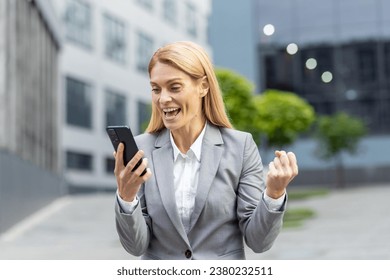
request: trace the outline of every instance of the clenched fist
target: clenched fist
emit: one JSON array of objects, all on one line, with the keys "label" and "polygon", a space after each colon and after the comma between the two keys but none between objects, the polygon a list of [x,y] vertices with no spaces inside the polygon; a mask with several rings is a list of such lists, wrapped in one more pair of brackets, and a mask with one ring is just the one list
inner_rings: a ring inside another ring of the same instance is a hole
[{"label": "clenched fist", "polygon": [[298,173],[298,168],[296,156],[293,152],[287,152],[283,151],[275,151],[275,157],[273,161],[269,165],[269,170],[267,176],[267,185],[266,192],[269,197],[276,199],[282,196],[285,192],[288,185]]}]

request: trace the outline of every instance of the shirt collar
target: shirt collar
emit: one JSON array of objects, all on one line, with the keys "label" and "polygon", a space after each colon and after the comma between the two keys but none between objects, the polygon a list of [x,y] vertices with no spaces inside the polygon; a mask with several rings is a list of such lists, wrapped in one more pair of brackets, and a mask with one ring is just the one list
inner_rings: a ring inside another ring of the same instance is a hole
[{"label": "shirt collar", "polygon": [[[192,153],[196,156],[197,160],[200,161],[201,157],[201,150],[204,136],[207,124],[207,121],[202,131],[195,141],[191,146],[189,151],[187,152],[187,156]],[[176,161],[180,153],[182,156],[186,156],[185,154],[181,153],[181,152],[175,143],[171,132],[170,135],[170,140],[173,148],[174,156],[174,161]]]}]

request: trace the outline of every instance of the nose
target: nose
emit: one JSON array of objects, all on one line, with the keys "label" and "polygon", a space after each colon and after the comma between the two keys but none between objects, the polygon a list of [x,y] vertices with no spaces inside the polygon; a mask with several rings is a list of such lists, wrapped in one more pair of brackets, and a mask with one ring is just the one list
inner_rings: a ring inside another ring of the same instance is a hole
[{"label": "nose", "polygon": [[160,95],[160,103],[166,103],[172,100],[170,95],[169,91],[162,89]]}]

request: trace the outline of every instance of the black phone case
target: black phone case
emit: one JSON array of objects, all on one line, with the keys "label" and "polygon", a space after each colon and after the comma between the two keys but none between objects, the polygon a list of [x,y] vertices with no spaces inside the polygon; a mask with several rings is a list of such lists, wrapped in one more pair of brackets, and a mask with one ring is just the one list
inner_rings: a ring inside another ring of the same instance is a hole
[{"label": "black phone case", "polygon": [[[125,126],[108,126],[106,129],[108,135],[115,150],[116,152],[118,147],[119,143],[124,143],[125,146],[124,151],[123,157],[124,165],[128,165],[127,164],[134,156],[138,151],[139,150],[137,146],[132,133],[129,127]],[[135,166],[132,171],[134,171],[141,164],[142,160],[142,158]],[[142,177],[146,172],[146,168],[141,175]]]}]

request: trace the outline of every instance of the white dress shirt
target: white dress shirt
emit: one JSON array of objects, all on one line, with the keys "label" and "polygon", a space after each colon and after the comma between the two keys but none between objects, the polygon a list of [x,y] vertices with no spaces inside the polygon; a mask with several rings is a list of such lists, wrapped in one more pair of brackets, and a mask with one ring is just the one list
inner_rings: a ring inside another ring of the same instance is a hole
[{"label": "white dress shirt", "polygon": [[175,194],[177,208],[184,227],[187,233],[188,233],[190,226],[190,218],[194,208],[199,177],[199,173],[201,161],[201,150],[206,127],[206,124],[202,131],[198,137],[187,152],[186,154],[183,154],[175,144],[172,134],[170,134],[170,138],[174,154],[174,161],[173,170]]},{"label": "white dress shirt", "polygon": [[[207,122],[201,133],[192,145],[186,154],[181,153],[174,141],[172,134],[170,134],[170,138],[173,149],[173,157],[174,161],[173,170],[175,195],[176,203],[180,218],[187,233],[190,225],[190,220],[191,214],[194,208],[199,176],[199,172],[201,161],[201,150],[204,136],[207,125]],[[286,194],[276,200],[268,196],[264,190],[263,197],[267,206],[270,211],[278,211],[283,204]],[[128,214],[132,214],[135,208],[138,204],[138,199],[136,198],[131,202],[123,201],[117,191],[117,198],[123,211]]]}]

